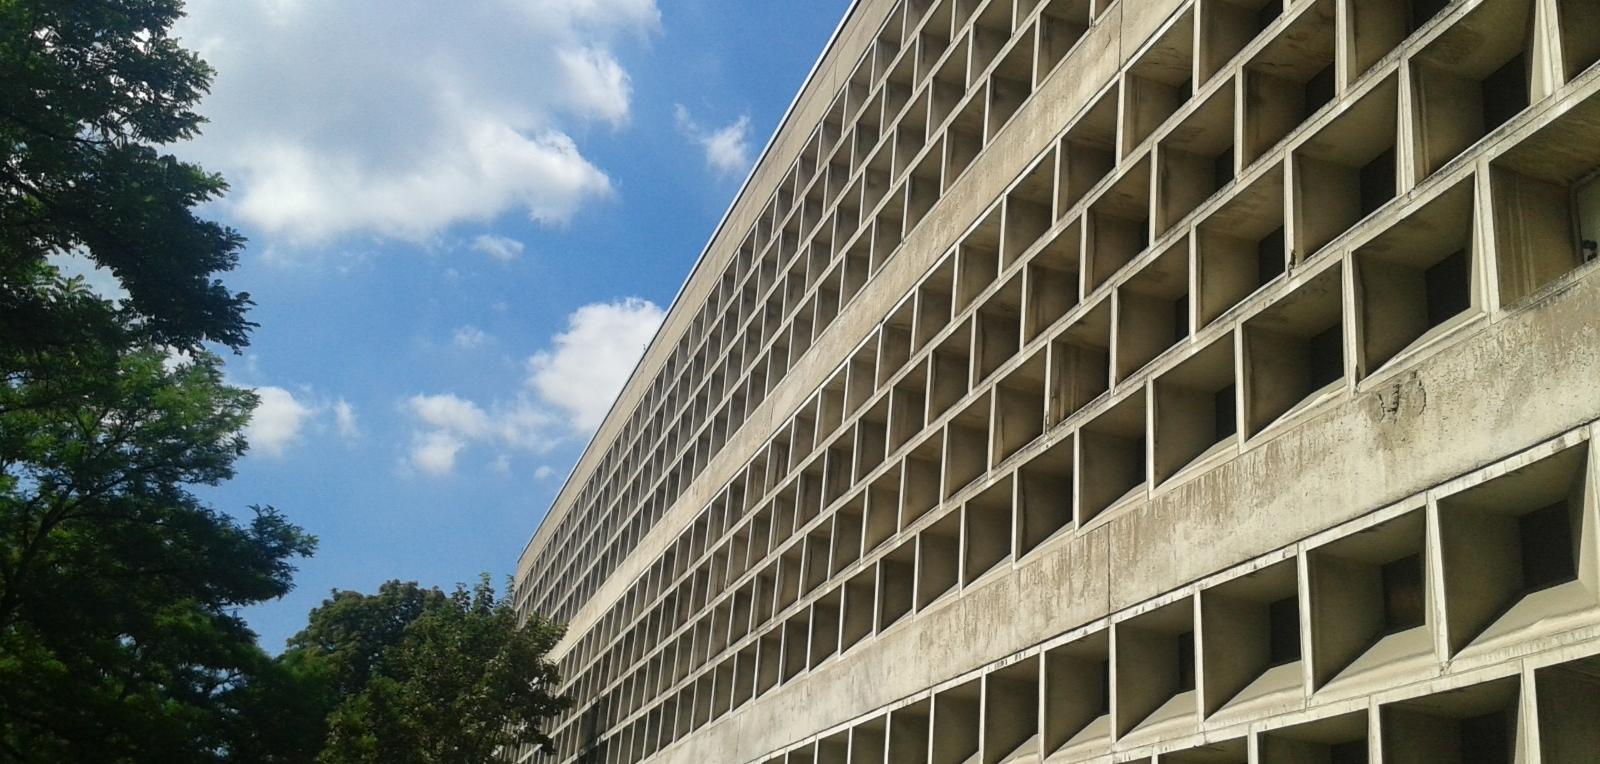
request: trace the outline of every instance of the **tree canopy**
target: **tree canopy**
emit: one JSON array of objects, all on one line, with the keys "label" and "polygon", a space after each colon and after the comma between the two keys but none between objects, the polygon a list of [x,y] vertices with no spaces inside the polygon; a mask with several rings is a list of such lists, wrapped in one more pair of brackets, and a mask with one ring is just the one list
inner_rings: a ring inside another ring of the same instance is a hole
[{"label": "tree canopy", "polygon": [[[215,349],[238,351],[249,343],[248,298],[218,280],[235,266],[245,240],[231,228],[199,217],[195,211],[227,190],[222,178],[172,156],[164,147],[195,136],[203,120],[195,110],[212,77],[211,68],[171,37],[181,0],[0,0],[0,762],[477,763],[526,745],[549,745],[542,724],[565,706],[548,653],[563,629],[534,617],[525,627],[486,581],[449,592],[391,581],[374,596],[336,591],[278,659],[265,654],[237,610],[289,592],[297,560],[314,552],[317,541],[270,506],[233,516],[209,505],[196,490],[228,480],[247,446],[242,433],[258,401],[254,392],[226,383]],[[108,300],[56,266],[69,256],[109,269],[125,293]]]},{"label": "tree canopy", "polygon": [[[0,351],[9,374],[0,389],[0,631],[0,758],[21,761],[214,761],[224,754],[240,686],[271,666],[235,608],[280,596],[290,589],[294,558],[312,553],[314,541],[272,508],[259,508],[244,524],[205,505],[190,488],[226,480],[245,445],[239,432],[256,400],[253,393],[224,385],[217,358],[206,353],[176,364],[162,350],[92,348],[35,354],[25,362]],[[65,290],[70,300],[92,299],[76,283]]]},{"label": "tree canopy", "polygon": [[[216,276],[233,268],[244,240],[230,228],[199,218],[195,209],[225,191],[221,178],[165,153],[164,146],[193,136],[203,120],[194,110],[213,72],[169,35],[182,7],[178,0],[0,0],[0,760],[39,762],[149,761],[199,762],[229,759],[252,701],[251,681],[281,672],[234,611],[289,591],[296,558],[312,553],[315,541],[273,508],[256,508],[237,519],[204,503],[194,489],[228,479],[246,446],[241,432],[257,402],[253,392],[225,384],[219,359],[202,349],[205,342],[236,351],[248,342],[248,297],[225,288]],[[54,263],[71,254],[109,270],[126,293],[111,301],[61,274]]]},{"label": "tree canopy", "polygon": [[112,272],[128,295],[110,314],[115,326],[136,329],[147,341],[190,349],[207,340],[235,350],[247,344],[249,296],[229,290],[215,275],[233,269],[245,241],[236,231],[196,216],[196,206],[219,197],[227,188],[221,177],[163,151],[163,146],[195,136],[204,120],[194,109],[214,76],[210,67],[170,36],[171,25],[181,16],[181,0],[98,0],[90,3],[49,0],[0,0],[0,223],[0,344],[13,348],[30,347],[79,336],[57,300],[50,257],[75,252]]},{"label": "tree canopy", "polygon": [[332,690],[325,745],[316,760],[322,764],[473,764],[492,760],[498,751],[551,746],[543,724],[570,703],[556,691],[559,671],[545,656],[565,632],[561,627],[535,617],[521,627],[509,600],[498,598],[486,577],[471,588],[459,585],[452,593],[394,580],[384,584],[374,596],[340,590],[311,613],[307,627],[293,638],[281,662],[303,676],[315,676]]}]

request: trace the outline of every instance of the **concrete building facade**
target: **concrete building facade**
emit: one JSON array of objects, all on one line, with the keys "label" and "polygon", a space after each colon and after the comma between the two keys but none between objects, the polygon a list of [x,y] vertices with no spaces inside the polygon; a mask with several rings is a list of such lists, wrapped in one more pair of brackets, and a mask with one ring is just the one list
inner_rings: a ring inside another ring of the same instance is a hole
[{"label": "concrete building facade", "polygon": [[852,7],[694,269],[659,333],[519,562],[518,606],[571,624],[556,654],[577,706],[554,727],[558,762],[1053,762],[1260,763],[1600,762],[1600,555],[1594,438],[1600,433],[1600,182],[1600,4],[1592,0],[861,0]]}]

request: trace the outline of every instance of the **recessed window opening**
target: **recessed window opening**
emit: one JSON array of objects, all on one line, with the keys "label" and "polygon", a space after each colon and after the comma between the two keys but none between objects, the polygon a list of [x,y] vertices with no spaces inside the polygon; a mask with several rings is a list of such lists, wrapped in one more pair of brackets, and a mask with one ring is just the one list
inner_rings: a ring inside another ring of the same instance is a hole
[{"label": "recessed window opening", "polygon": [[1296,185],[1295,191],[1297,220],[1294,256],[1299,262],[1311,258],[1323,247],[1396,196],[1398,93],[1397,78],[1392,76],[1376,86],[1300,146],[1294,153]]},{"label": "recessed window opening", "polygon": [[1149,247],[1151,240],[1151,196],[1150,192],[1151,162],[1147,156],[1099,195],[1092,204],[1086,217],[1088,226],[1085,245],[1086,293],[1097,289]]},{"label": "recessed window opening", "polygon": [[1025,555],[1072,523],[1072,440],[1064,439],[1026,463],[1017,473],[1017,513],[1016,544],[1019,555]]},{"label": "recessed window opening", "polygon": [[982,764],[996,764],[1027,759],[1027,753],[1035,753],[1039,731],[1040,679],[1039,658],[1030,657],[988,674],[984,680]]},{"label": "recessed window opening", "polygon": [[1116,146],[1118,119],[1119,86],[1115,85],[1103,94],[1071,125],[1062,141],[1059,155],[1060,167],[1058,171],[1061,186],[1056,213],[1058,219],[1080,201],[1096,186],[1114,170],[1117,161]]},{"label": "recessed window opening", "polygon": [[965,525],[965,556],[962,562],[962,586],[969,585],[987,572],[994,569],[1010,555],[1012,536],[1012,481],[1008,477],[967,502],[963,509]]},{"label": "recessed window opening", "polygon": [[1170,648],[1174,653],[1173,657],[1176,667],[1175,692],[1180,693],[1194,690],[1196,685],[1194,639],[1194,634],[1192,630],[1177,635],[1172,641]]},{"label": "recessed window opening", "polygon": [[1056,161],[1053,153],[1047,152],[1047,156],[1028,171],[1006,197],[1001,247],[1002,267],[1008,267],[1019,259],[1049,228],[1053,220],[1052,209]]},{"label": "recessed window opening", "polygon": [[1052,0],[1040,14],[1039,43],[1039,63],[1038,80],[1043,80],[1087,32],[1093,22],[1091,0]]},{"label": "recessed window opening", "polygon": [[1600,97],[1591,96],[1575,105],[1494,160],[1489,180],[1494,214],[1501,303],[1513,306],[1594,257],[1596,232],[1600,227],[1600,196],[1593,179],[1600,166]]},{"label": "recessed window opening", "polygon": [[1533,71],[1529,57],[1535,30],[1534,0],[1486,0],[1452,24],[1415,56],[1413,66],[1413,88],[1416,116],[1418,178],[1427,177],[1530,105]]},{"label": "recessed window opening", "polygon": [[1236,386],[1231,384],[1213,394],[1213,436],[1215,440],[1220,441],[1233,435],[1237,432],[1236,419]]},{"label": "recessed window opening", "polygon": [[1309,580],[1309,621],[1315,648],[1311,653],[1313,687],[1319,689],[1340,677],[1361,676],[1418,661],[1431,661],[1435,650],[1429,623],[1425,569],[1427,528],[1423,511],[1420,507],[1312,550],[1307,557]]},{"label": "recessed window opening", "polygon": [[1342,377],[1344,372],[1342,355],[1343,351],[1343,342],[1342,325],[1335,324],[1310,339],[1309,366],[1311,387],[1318,388],[1337,380]]},{"label": "recessed window opening", "polygon": [[1360,208],[1362,217],[1371,214],[1396,196],[1396,168],[1394,148],[1390,147],[1360,169]]},{"label": "recessed window opening", "polygon": [[1081,242],[1081,228],[1073,224],[1055,234],[1030,260],[1026,270],[1027,298],[1025,302],[1028,309],[1024,327],[1025,338],[1030,341],[1056,323],[1078,304],[1079,292],[1079,270]]},{"label": "recessed window opening", "polygon": [[1577,233],[1577,246],[1583,263],[1594,262],[1600,255],[1600,178],[1593,174],[1589,178],[1577,184],[1572,193],[1575,224]]},{"label": "recessed window opening", "polygon": [[1359,348],[1362,374],[1371,374],[1401,353],[1437,334],[1434,330],[1473,310],[1475,281],[1472,248],[1474,244],[1474,183],[1469,178],[1412,213],[1355,252],[1359,280],[1357,295],[1362,317],[1363,336]]},{"label": "recessed window opening", "polygon": [[878,565],[878,619],[877,630],[880,633],[912,610],[915,575],[915,539],[910,539],[884,557]]},{"label": "recessed window opening", "polygon": [[1510,119],[1529,105],[1529,67],[1525,53],[1519,53],[1483,80],[1481,87],[1484,109],[1485,133],[1490,132]]},{"label": "recessed window opening", "polygon": [[1456,494],[1439,499],[1440,542],[1443,553],[1445,608],[1450,647],[1457,652],[1482,639],[1493,641],[1496,637],[1561,613],[1583,612],[1600,605],[1587,587],[1575,586],[1583,557],[1593,554],[1592,525],[1584,521],[1583,514],[1590,505],[1587,444],[1568,448]]},{"label": "recessed window opening", "polygon": [[1048,650],[1044,655],[1043,680],[1043,753],[1054,756],[1068,751],[1091,750],[1097,752],[1110,742],[1110,721],[1111,707],[1109,639],[1107,631],[1100,631]]},{"label": "recessed window opening", "polygon": [[1111,299],[1104,299],[1092,309],[1082,314],[1060,335],[1051,342],[1049,380],[1047,387],[1047,424],[1054,424],[1074,414],[1107,390],[1110,383]]},{"label": "recessed window opening", "polygon": [[1089,422],[1079,434],[1076,474],[1080,481],[1077,523],[1081,527],[1109,507],[1137,493],[1147,481],[1145,402],[1143,394],[1129,396]]},{"label": "recessed window opening", "polygon": [[1380,634],[1385,635],[1397,633],[1425,625],[1426,594],[1423,579],[1424,572],[1422,556],[1420,552],[1384,564],[1380,570],[1383,604],[1383,626]]},{"label": "recessed window opening", "polygon": [[1289,664],[1299,660],[1301,656],[1300,639],[1300,625],[1297,596],[1290,596],[1268,604],[1269,639],[1268,666],[1277,666]]},{"label": "recessed window opening", "polygon": [[1113,692],[1115,736],[1121,737],[1140,727],[1154,728],[1194,717],[1197,705],[1193,702],[1196,680],[1194,598],[1188,597],[1133,617],[1114,626],[1114,675],[1117,685]]},{"label": "recessed window opening", "polygon": [[1154,406],[1154,458],[1153,479],[1159,484],[1176,475],[1190,465],[1199,462],[1232,444],[1237,432],[1233,337],[1226,335],[1157,377],[1153,390]]},{"label": "recessed window opening", "polygon": [[1435,327],[1470,308],[1470,266],[1467,253],[1464,249],[1447,256],[1426,270],[1423,275],[1425,285],[1427,322],[1429,328]]},{"label": "recessed window opening", "polygon": [[1194,95],[1194,13],[1192,9],[1175,22],[1146,49],[1132,65],[1124,79],[1125,114],[1122,153],[1128,155],[1156,131],[1159,126],[1179,110]]},{"label": "recessed window opening", "polygon": [[1518,530],[1524,593],[1530,593],[1576,580],[1577,573],[1572,530],[1573,517],[1565,502],[1559,502],[1523,516],[1518,520]]},{"label": "recessed window opening", "polygon": [[1510,764],[1523,758],[1519,752],[1520,682],[1516,676],[1383,706],[1381,710],[1384,761],[1460,761],[1466,764]]},{"label": "recessed window opening", "polygon": [[1244,66],[1244,96],[1249,107],[1243,111],[1243,165],[1248,166],[1264,155],[1298,127],[1334,99],[1336,78],[1335,55],[1337,34],[1335,4],[1330,0],[1320,0],[1296,12],[1295,17]]},{"label": "recessed window opening", "polygon": [[1029,360],[1009,374],[995,388],[995,420],[992,440],[994,449],[993,462],[1000,463],[1042,434],[1044,426],[1046,387],[1046,359],[1044,353],[1036,353]]},{"label": "recessed window opening", "polygon": [[1143,268],[1117,290],[1116,333],[1116,370],[1118,379],[1126,379],[1190,335],[1188,239],[1177,242]]},{"label": "recessed window opening", "polygon": [[1594,710],[1600,707],[1600,657],[1590,656],[1564,663],[1537,669],[1535,677],[1539,746],[1543,762],[1550,764],[1579,764],[1593,758],[1595,752],[1600,746],[1600,727],[1594,722]]},{"label": "recessed window opening", "polygon": [[1234,179],[1234,173],[1235,107],[1234,88],[1225,85],[1217,89],[1162,140],[1158,148],[1158,196],[1155,209],[1155,228],[1158,235],[1170,230],[1201,204]]},{"label": "recessed window opening", "polygon": [[1197,233],[1197,328],[1203,328],[1265,285],[1284,274],[1286,263],[1283,189],[1284,175],[1281,168],[1275,168],[1253,181],[1201,221]]},{"label": "recessed window opening", "polygon": [[1286,271],[1284,236],[1284,227],[1280,227],[1266,234],[1255,246],[1257,282],[1264,285]]},{"label": "recessed window opening", "polygon": [[922,532],[918,537],[917,567],[918,571],[916,607],[921,610],[958,585],[960,568],[960,549],[961,517],[959,512],[952,512]]}]

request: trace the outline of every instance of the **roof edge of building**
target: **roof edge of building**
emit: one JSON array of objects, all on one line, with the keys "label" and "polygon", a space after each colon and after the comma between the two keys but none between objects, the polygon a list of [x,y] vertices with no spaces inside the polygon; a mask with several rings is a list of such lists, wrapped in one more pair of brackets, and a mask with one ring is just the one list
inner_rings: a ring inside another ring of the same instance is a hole
[{"label": "roof edge of building", "polygon": [[[639,393],[636,389],[647,361],[667,341],[675,342],[688,326],[681,326],[668,337],[667,333],[676,318],[680,324],[686,320],[684,298],[696,279],[708,272],[705,268],[714,246],[731,219],[736,208],[743,202],[763,165],[771,159],[774,145],[787,128],[799,105],[843,34],[863,4],[863,0],[852,0],[757,156],[668,307],[662,322],[642,352],[622,389],[569,472],[536,529],[519,553],[514,580],[518,582],[527,574],[532,556],[539,551],[543,535],[569,511],[578,491],[595,466],[593,462],[615,441],[619,418],[631,415],[638,402]],[[657,358],[648,371],[654,371],[665,359]],[[622,403],[632,397],[624,412]]]}]

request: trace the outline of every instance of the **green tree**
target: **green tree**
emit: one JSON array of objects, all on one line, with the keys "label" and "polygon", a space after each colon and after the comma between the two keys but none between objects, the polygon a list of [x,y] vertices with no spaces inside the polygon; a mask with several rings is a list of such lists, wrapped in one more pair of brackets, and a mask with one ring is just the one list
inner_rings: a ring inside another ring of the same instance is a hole
[{"label": "green tree", "polygon": [[[196,216],[195,208],[226,190],[221,178],[171,156],[162,147],[194,136],[203,121],[194,109],[213,72],[168,33],[181,12],[181,0],[0,0],[0,762],[225,761],[272,742],[258,731],[311,682],[263,653],[235,609],[288,592],[295,558],[312,552],[314,541],[270,507],[241,523],[203,503],[193,488],[226,480],[246,445],[240,433],[257,401],[253,393],[224,384],[218,359],[200,350],[206,341],[237,351],[248,340],[248,295],[229,291],[215,276],[233,268],[244,240],[234,231]],[[109,270],[127,294],[115,303],[100,298],[51,264],[68,252]],[[175,363],[168,349],[190,350],[190,361]]]},{"label": "green tree", "polygon": [[161,151],[160,147],[195,136],[203,120],[193,109],[209,85],[213,70],[169,35],[171,26],[181,16],[182,0],[0,0],[0,259],[0,346],[11,348],[50,346],[82,340],[86,329],[64,310],[49,258],[73,251],[112,271],[129,295],[111,311],[91,316],[104,322],[89,329],[133,328],[142,340],[190,349],[207,340],[235,349],[247,344],[249,295],[231,292],[214,275],[233,269],[244,242],[237,232],[195,216],[194,207],[225,192],[223,179]]},{"label": "green tree", "polygon": [[293,638],[280,662],[304,674],[315,674],[334,689],[326,719],[326,745],[315,760],[324,764],[476,764],[494,759],[496,752],[528,746],[550,747],[544,725],[570,703],[556,692],[559,671],[546,655],[565,633],[562,627],[535,617],[521,627],[509,600],[499,599],[486,577],[473,587],[458,586],[452,593],[393,580],[381,586],[376,596],[338,590],[310,615],[307,627]]},{"label": "green tree", "polygon": [[[253,393],[224,384],[218,358],[201,352],[180,363],[160,348],[87,345],[49,351],[0,349],[0,524],[0,760],[43,762],[141,761],[196,762],[225,759],[235,719],[245,711],[247,680],[276,668],[255,644],[255,636],[233,612],[238,607],[280,596],[290,589],[294,557],[311,554],[315,541],[267,507],[242,524],[204,504],[191,488],[227,479],[245,444],[240,432],[256,402]],[[114,308],[72,281],[52,285],[59,312],[102,318]]]}]

